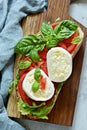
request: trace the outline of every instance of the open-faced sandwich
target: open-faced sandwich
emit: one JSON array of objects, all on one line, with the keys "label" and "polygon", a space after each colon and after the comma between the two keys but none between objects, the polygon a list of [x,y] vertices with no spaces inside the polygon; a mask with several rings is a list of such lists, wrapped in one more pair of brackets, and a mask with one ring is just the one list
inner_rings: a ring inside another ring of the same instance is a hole
[{"label": "open-faced sandwich", "polygon": [[84,34],[81,29],[77,23],[71,20],[65,20],[51,24],[48,22],[43,22],[39,33],[37,34],[31,34],[23,37],[16,45],[14,49],[17,54],[22,56],[21,57],[17,67],[16,73],[16,77],[9,88],[10,93],[15,85],[18,99],[17,106],[18,106],[18,110],[21,114],[22,115],[29,117],[27,118],[36,119],[48,119],[47,115],[49,114],[54,106],[57,99],[59,93],[63,85],[68,79],[73,71],[72,68],[73,59],[76,54],[81,46],[84,35]]}]

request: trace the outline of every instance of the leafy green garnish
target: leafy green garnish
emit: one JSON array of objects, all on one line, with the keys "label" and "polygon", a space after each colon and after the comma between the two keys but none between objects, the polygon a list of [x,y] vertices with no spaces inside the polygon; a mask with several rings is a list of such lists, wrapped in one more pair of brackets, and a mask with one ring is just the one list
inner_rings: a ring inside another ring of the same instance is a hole
[{"label": "leafy green garnish", "polygon": [[40,68],[36,68],[34,74],[34,79],[38,81],[40,81],[41,73],[41,72]]},{"label": "leafy green garnish", "polygon": [[38,91],[40,87],[40,83],[36,81],[32,84],[32,90],[34,93]]},{"label": "leafy green garnish", "polygon": [[18,102],[18,109],[23,115],[32,114],[33,111],[37,110],[37,109],[42,107],[45,106],[45,102],[43,102],[39,105],[36,105],[36,103],[33,103],[33,106],[31,106],[25,102],[24,102],[20,99]]},{"label": "leafy green garnish", "polygon": [[34,78],[35,80],[33,84],[32,85],[32,90],[33,92],[37,92],[39,90],[40,86],[40,82],[39,82],[41,77],[41,73],[40,68],[36,68],[34,74]]},{"label": "leafy green garnish", "polygon": [[38,62],[40,59],[40,55],[39,57],[38,51],[42,51],[46,45],[47,48],[51,48],[57,46],[58,43],[63,40],[68,38],[72,35],[74,34],[78,27],[78,26],[74,21],[68,20],[64,20],[53,29],[50,23],[48,22],[43,22],[40,30],[40,35],[37,34],[37,35],[34,34],[23,37],[17,44],[14,48],[15,52],[19,54],[25,55],[26,56],[30,56],[33,61],[34,62]]},{"label": "leafy green garnish", "polygon": [[44,22],[43,21],[41,28],[41,34],[44,38],[46,42],[46,44],[45,44],[47,48],[51,48],[56,46],[58,42],[56,35],[50,23]]},{"label": "leafy green garnish", "polygon": [[75,44],[79,44],[81,42],[82,38],[78,36],[79,37],[74,37],[71,43]]},{"label": "leafy green garnish", "polygon": [[32,61],[30,60],[26,60],[28,61],[21,61],[19,65],[19,69],[25,69],[29,67],[31,65]]},{"label": "leafy green garnish", "polygon": [[37,49],[33,49],[30,51],[30,55],[31,59],[35,62],[38,62],[40,60],[40,56],[38,54],[38,50]]},{"label": "leafy green garnish", "polygon": [[17,78],[16,80],[13,81],[10,86],[8,90],[9,94],[11,93],[14,87],[16,87],[16,86],[18,82]]},{"label": "leafy green garnish", "polygon": [[46,37],[52,35],[50,36],[55,35],[54,31],[50,23],[48,22],[43,22],[41,27],[40,32],[42,36]]},{"label": "leafy green garnish", "polygon": [[25,55],[26,56],[30,56],[31,58],[34,62],[38,62],[39,60],[39,58],[38,51],[42,51],[44,48],[45,44],[44,41],[45,43],[44,39],[40,38],[42,37],[34,34],[30,35],[29,35],[22,38],[17,44],[14,48],[14,51],[19,54]]},{"label": "leafy green garnish", "polygon": [[59,42],[70,37],[73,33],[74,34],[75,31],[77,30],[78,26],[74,21],[69,20],[65,20],[63,21],[58,25],[54,28],[54,31],[57,36],[58,42]]}]

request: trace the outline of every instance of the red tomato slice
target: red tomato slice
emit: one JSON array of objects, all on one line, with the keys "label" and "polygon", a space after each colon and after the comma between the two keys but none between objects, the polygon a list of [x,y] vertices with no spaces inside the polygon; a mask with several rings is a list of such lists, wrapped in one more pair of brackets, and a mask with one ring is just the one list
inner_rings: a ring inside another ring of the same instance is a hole
[{"label": "red tomato slice", "polygon": [[47,65],[46,61],[45,60],[42,65],[40,67],[48,76]]},{"label": "red tomato slice", "polygon": [[42,77],[40,81],[40,88],[41,90],[45,90],[46,86],[46,78]]},{"label": "red tomato slice", "polygon": [[63,42],[61,42],[57,45],[60,47],[65,48],[63,49],[67,50],[66,44]]},{"label": "red tomato slice", "polygon": [[40,58],[46,60],[46,57],[48,50],[46,47],[42,50],[44,51],[39,51],[39,54]]},{"label": "red tomato slice", "polygon": [[77,45],[75,44],[71,44],[67,49],[68,52],[71,53],[74,51]]},{"label": "red tomato slice", "polygon": [[19,81],[18,86],[18,90],[21,97],[23,101],[28,103],[28,104],[32,106],[32,101],[26,94],[23,90],[22,87],[22,83],[26,75],[25,73],[24,76],[23,74]]},{"label": "red tomato slice", "polygon": [[53,23],[51,24],[53,29],[58,25],[57,21],[56,23]]},{"label": "red tomato slice", "polygon": [[31,59],[29,58],[31,57],[27,56],[26,57],[25,56],[23,60],[26,61]]},{"label": "red tomato slice", "polygon": [[[39,105],[43,102],[39,101],[33,101],[33,100],[29,98],[23,90],[22,87],[22,83],[26,75],[27,74],[23,74],[19,81],[18,86],[18,91],[23,101],[26,102],[31,106],[32,106],[33,102],[34,102],[38,105]],[[46,83],[46,78],[43,78],[42,76],[41,81],[41,89],[43,89],[44,91]],[[51,103],[52,99],[52,97],[50,100],[46,101],[46,105],[49,105]]]},{"label": "red tomato slice", "polygon": [[78,36],[78,33],[76,32],[69,38],[64,40],[57,45],[63,48],[69,52],[70,53],[72,53],[75,49],[77,45],[78,44],[73,44],[71,43],[73,38]]},{"label": "red tomato slice", "polygon": [[30,68],[26,68],[28,69],[20,69],[19,72],[20,78],[25,74],[30,71]]}]

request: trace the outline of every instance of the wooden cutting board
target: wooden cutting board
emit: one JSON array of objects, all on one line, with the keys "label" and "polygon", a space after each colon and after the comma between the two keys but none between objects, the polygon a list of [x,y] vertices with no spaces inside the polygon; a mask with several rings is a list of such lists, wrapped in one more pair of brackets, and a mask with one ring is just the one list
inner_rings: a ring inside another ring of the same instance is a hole
[{"label": "wooden cutting board", "polygon": [[[52,123],[56,124],[67,125],[72,125],[73,118],[75,107],[77,94],[79,86],[80,77],[83,60],[85,48],[85,44],[87,31],[83,26],[79,24],[84,32],[85,34],[85,36],[81,48],[78,53],[75,57],[73,63],[73,71],[71,76],[64,86],[63,87],[60,93],[57,101],[52,111],[49,115],[49,120],[38,120],[40,121]],[[47,0],[49,1],[48,6],[47,12],[34,15],[27,16],[23,21],[22,23],[23,33],[25,35],[33,33],[35,33],[39,32],[40,27],[43,21],[49,21],[52,23],[54,22],[56,18],[60,17],[62,21],[62,19],[72,19],[68,14],[69,4],[70,4],[69,0]],[[17,98],[16,93],[14,88],[14,90],[10,96],[9,97],[7,108],[8,116],[12,117],[21,118],[23,118],[17,110]],[[17,57],[15,61],[15,65],[19,62],[18,61],[20,58],[21,57]],[[16,66],[15,66],[14,67],[14,75],[15,77],[15,72]]]}]

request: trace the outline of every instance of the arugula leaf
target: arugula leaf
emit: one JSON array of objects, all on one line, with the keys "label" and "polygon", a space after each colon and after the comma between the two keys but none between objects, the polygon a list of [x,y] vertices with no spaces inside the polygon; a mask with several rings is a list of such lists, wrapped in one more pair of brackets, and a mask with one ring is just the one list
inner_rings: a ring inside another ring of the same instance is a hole
[{"label": "arugula leaf", "polygon": [[78,37],[73,38],[72,42],[71,43],[75,44],[79,44],[81,42],[82,38],[78,36]]}]

